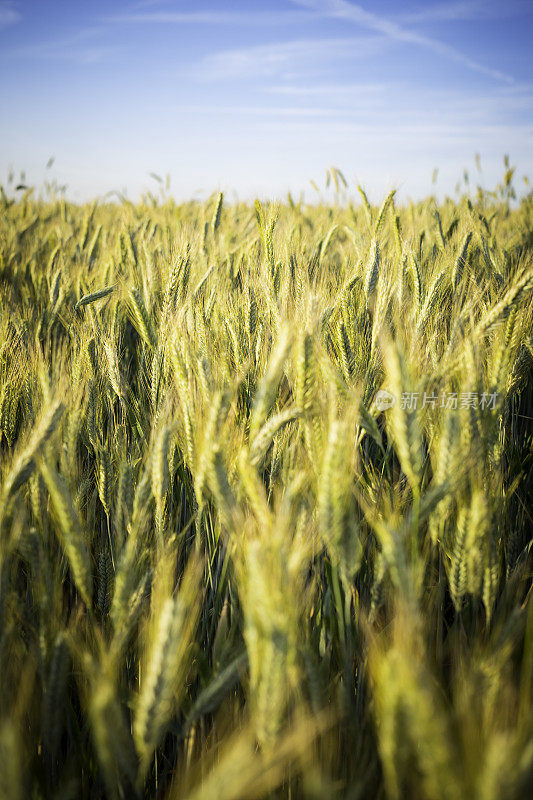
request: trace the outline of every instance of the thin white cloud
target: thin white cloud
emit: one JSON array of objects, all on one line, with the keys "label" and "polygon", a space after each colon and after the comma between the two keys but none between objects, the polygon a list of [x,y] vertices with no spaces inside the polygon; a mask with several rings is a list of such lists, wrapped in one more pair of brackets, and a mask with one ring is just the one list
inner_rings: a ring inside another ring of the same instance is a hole
[{"label": "thin white cloud", "polygon": [[322,14],[327,17],[348,21],[369,29],[386,37],[391,40],[412,44],[428,49],[434,53],[461,64],[469,69],[497,80],[512,83],[514,79],[510,76],[500,71],[484,65],[472,59],[452,46],[433,38],[409,29],[388,18],[376,14],[346,0],[290,0],[295,4]]},{"label": "thin white cloud", "polygon": [[[266,117],[253,129],[261,132],[267,140],[278,141],[282,137],[286,142],[291,133],[303,142],[328,143],[333,147],[342,141],[349,142],[355,147],[361,142],[365,142],[369,152],[376,158],[390,156],[391,148],[404,150],[410,157],[410,167],[415,165],[417,157],[423,152],[430,153],[438,164],[444,152],[457,153],[457,147],[461,147],[465,156],[472,157],[475,152],[491,148],[499,152],[500,157],[506,149],[523,148],[532,137],[531,127],[526,125],[491,124],[479,123],[467,127],[460,121],[443,125],[440,121],[421,120],[409,122],[403,120],[397,121],[391,116],[394,127],[385,125],[381,122],[374,123],[325,118],[276,118]],[[407,173],[408,168],[400,162],[395,167]],[[250,126],[245,130],[250,131]]]},{"label": "thin white cloud", "polygon": [[355,84],[330,83],[326,84],[300,85],[285,84],[266,86],[264,91],[270,94],[274,94],[292,97],[310,97],[323,96],[329,98],[343,98],[349,95],[363,95],[373,97],[381,96],[386,89],[390,88],[392,84],[385,83]]},{"label": "thin white cloud", "polygon": [[[325,148],[335,152],[346,152],[346,145],[352,149],[364,144],[363,152],[375,159],[382,157],[390,161],[392,153],[409,156],[409,163],[398,162],[395,168],[409,172],[423,152],[440,163],[445,154],[463,153],[465,157],[472,157],[475,152],[492,150],[498,153],[503,141],[507,149],[523,149],[532,137],[531,126],[514,122],[508,119],[494,120],[491,115],[491,108],[473,110],[466,100],[458,107],[452,99],[438,96],[438,103],[442,100],[443,114],[436,115],[429,104],[390,108],[385,107],[369,116],[352,110],[328,108],[308,108],[294,109],[245,105],[231,105],[181,106],[176,109],[178,114],[186,114],[196,135],[210,141],[211,131],[215,129],[220,137],[236,136],[239,142],[254,142],[254,147],[263,141],[274,146],[282,140],[289,149],[299,142],[306,153]],[[239,121],[236,135],[233,121],[236,117]],[[209,126],[203,122],[204,117],[209,119]]]},{"label": "thin white cloud", "polygon": [[530,0],[510,0],[506,3],[496,2],[490,2],[486,0],[457,0],[457,2],[444,2],[431,5],[427,3],[412,11],[403,12],[400,16],[402,22],[412,24],[442,22],[448,22],[490,19],[504,19],[512,17],[518,17],[532,12],[532,6]]},{"label": "thin white cloud", "polygon": [[133,7],[135,9],[140,9],[151,8],[157,6],[165,6],[174,1],[172,0],[138,0]]},{"label": "thin white cloud", "polygon": [[30,46],[8,54],[14,58],[21,57],[31,59],[50,61],[63,61],[81,65],[88,65],[102,62],[117,54],[117,48],[110,46],[89,46],[81,47],[77,46],[56,48],[53,43],[45,43],[40,45]]},{"label": "thin white cloud", "polygon": [[337,131],[356,127],[395,132],[401,129],[420,132],[415,136],[419,142],[423,132],[443,130],[443,136],[480,136],[480,144],[490,131],[516,129],[517,134],[531,138],[531,126],[523,112],[531,108],[532,87],[524,85],[516,92],[497,85],[474,93],[465,88],[420,88],[401,83],[375,85],[372,92],[370,86],[339,85],[337,89],[346,91],[345,95],[326,92],[322,95],[302,95],[302,100],[318,101],[316,105],[298,105],[284,106],[268,104],[268,91],[264,103],[218,104],[180,106],[179,113],[187,114],[190,120],[205,115],[228,124],[235,118],[239,118],[239,130],[256,119],[267,125],[309,124],[312,128],[320,125],[324,130],[324,135],[328,136],[328,126]]},{"label": "thin white cloud", "polygon": [[9,26],[15,24],[21,20],[22,16],[13,3],[9,2],[0,2],[0,30]]},{"label": "thin white cloud", "polygon": [[255,117],[266,117],[270,119],[276,119],[291,118],[295,119],[304,118],[329,119],[347,119],[360,116],[359,112],[352,110],[339,110],[338,108],[313,106],[303,107],[237,105],[191,105],[187,106],[180,106],[179,111],[185,113],[193,115],[198,114],[219,115],[241,115],[248,118]]},{"label": "thin white cloud", "polygon": [[152,11],[143,11],[133,10],[128,12],[106,16],[102,21],[112,23],[137,24],[169,24],[192,25],[224,25],[257,26],[272,25],[281,26],[294,22],[300,22],[306,17],[312,18],[313,14],[302,12],[281,12],[277,11],[269,12],[262,12],[216,11],[212,10],[185,12],[179,12],[162,10]]},{"label": "thin white cloud", "polygon": [[83,29],[71,35],[56,40],[37,42],[7,50],[2,53],[3,56],[12,59],[59,60],[83,65],[101,62],[116,54],[120,48],[115,45],[103,43],[102,38],[105,32],[102,28],[96,27]]},{"label": "thin white cloud", "polygon": [[309,68],[318,65],[322,73],[327,61],[350,58],[364,59],[381,52],[385,38],[377,36],[322,39],[303,39],[265,44],[219,51],[205,57],[202,61],[191,68],[194,76],[202,80],[212,80],[242,77],[276,77],[289,78],[295,75],[305,75],[309,78]]}]

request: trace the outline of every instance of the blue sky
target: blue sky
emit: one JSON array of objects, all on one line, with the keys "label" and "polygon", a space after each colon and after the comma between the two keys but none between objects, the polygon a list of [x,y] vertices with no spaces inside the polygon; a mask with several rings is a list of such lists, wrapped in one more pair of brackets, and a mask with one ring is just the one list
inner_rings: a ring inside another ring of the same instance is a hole
[{"label": "blue sky", "polygon": [[[69,197],[82,200],[116,188],[134,199],[145,189],[158,189],[149,173],[170,174],[171,191],[177,198],[201,197],[221,188],[242,198],[282,196],[289,190],[311,197],[310,179],[324,187],[325,170],[332,164],[342,169],[352,188],[361,181],[376,201],[391,187],[398,187],[402,196],[420,197],[432,190],[452,194],[466,167],[473,182],[492,188],[502,175],[504,154],[508,152],[520,175],[533,175],[533,60],[530,55],[533,20],[533,0],[404,0],[363,0],[357,3],[346,0],[231,0],[131,0],[68,2],[64,0],[0,0],[0,181],[5,183],[9,168],[25,170],[28,183],[39,185],[48,177],[68,186]],[[480,155],[482,174],[473,166],[476,152]],[[51,155],[57,160],[47,174],[44,167]],[[434,168],[439,168],[436,188],[430,183]]]}]

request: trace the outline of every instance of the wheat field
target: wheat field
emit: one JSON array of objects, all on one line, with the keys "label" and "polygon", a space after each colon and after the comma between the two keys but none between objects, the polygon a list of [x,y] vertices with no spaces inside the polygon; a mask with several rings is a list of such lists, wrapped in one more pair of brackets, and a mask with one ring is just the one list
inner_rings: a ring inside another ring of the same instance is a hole
[{"label": "wheat field", "polygon": [[220,192],[205,202],[144,201],[72,205],[59,196],[39,201],[29,189],[14,201],[2,189],[0,228],[0,800],[36,798],[167,798],[171,800],[250,800],[254,798],[408,798],[434,800],[525,798],[533,788],[533,602],[531,598],[533,355],[533,193],[515,202],[509,172],[498,190],[437,202],[398,203],[393,192],[372,205],[362,189],[343,202],[229,203]]}]

